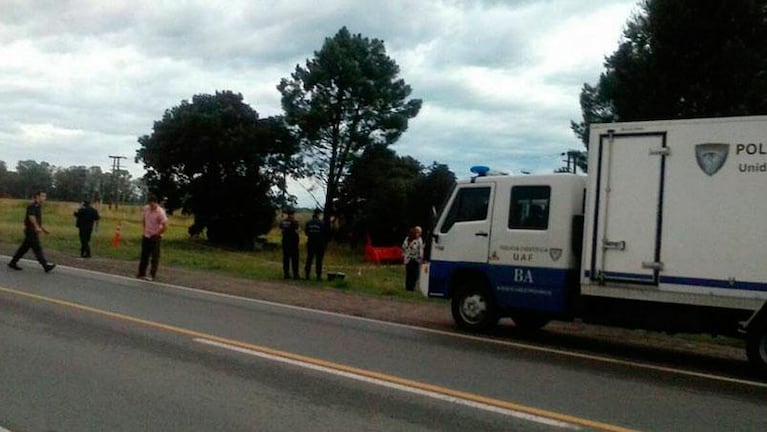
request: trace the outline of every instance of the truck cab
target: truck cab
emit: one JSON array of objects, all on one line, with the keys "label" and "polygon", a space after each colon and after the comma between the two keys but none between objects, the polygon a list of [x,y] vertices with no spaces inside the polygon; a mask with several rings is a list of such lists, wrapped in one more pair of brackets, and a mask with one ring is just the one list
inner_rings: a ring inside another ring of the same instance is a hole
[{"label": "truck cab", "polygon": [[452,310],[455,321],[460,327],[470,330],[479,330],[491,327],[502,317],[511,317],[517,326],[537,328],[543,326],[551,319],[571,316],[579,293],[578,282],[586,183],[585,177],[571,174],[529,176],[481,175],[458,182],[435,226],[431,237],[430,260],[421,288],[428,296],[452,299]]}]

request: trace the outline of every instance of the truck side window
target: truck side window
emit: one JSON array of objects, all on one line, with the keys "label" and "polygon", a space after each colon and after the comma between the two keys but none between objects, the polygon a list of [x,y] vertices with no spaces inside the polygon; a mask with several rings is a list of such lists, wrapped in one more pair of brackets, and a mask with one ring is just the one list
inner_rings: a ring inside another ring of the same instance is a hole
[{"label": "truck side window", "polygon": [[491,187],[473,187],[467,188],[459,189],[440,230],[441,233],[447,233],[456,222],[475,221],[481,221],[487,218]]},{"label": "truck side window", "polygon": [[549,209],[551,190],[550,186],[514,186],[511,191],[511,196],[508,229],[544,230],[548,229]]}]

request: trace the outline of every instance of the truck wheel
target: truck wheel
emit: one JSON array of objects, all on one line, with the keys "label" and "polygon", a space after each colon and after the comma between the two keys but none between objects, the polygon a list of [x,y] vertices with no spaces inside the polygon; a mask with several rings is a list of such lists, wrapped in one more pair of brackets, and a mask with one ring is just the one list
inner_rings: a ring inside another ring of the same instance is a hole
[{"label": "truck wheel", "polygon": [[748,359],[757,371],[763,376],[767,376],[767,320],[763,320],[760,323],[756,323],[748,329],[746,340],[746,350]]},{"label": "truck wheel", "polygon": [[478,288],[470,287],[458,290],[452,298],[451,307],[453,317],[457,326],[462,329],[472,331],[485,331],[490,329],[496,325],[498,321],[498,317],[494,301],[486,288]]},{"label": "truck wheel", "polygon": [[531,331],[538,330],[546,325],[550,320],[542,315],[533,313],[517,313],[512,315],[512,319],[514,322],[516,328],[523,331]]}]

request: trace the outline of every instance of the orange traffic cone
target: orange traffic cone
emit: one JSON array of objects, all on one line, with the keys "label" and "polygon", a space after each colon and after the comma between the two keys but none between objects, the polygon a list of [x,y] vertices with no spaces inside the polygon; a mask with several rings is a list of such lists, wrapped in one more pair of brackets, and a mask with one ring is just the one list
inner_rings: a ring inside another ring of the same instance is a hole
[{"label": "orange traffic cone", "polygon": [[116,248],[120,246],[121,240],[121,221],[119,221],[114,234],[112,238],[111,245],[112,248]]}]

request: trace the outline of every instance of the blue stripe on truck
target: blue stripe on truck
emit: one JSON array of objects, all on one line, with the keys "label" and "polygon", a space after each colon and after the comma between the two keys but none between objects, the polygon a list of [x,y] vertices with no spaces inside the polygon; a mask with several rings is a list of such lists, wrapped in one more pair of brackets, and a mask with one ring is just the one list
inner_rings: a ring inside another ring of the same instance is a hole
[{"label": "blue stripe on truck", "polygon": [[707,279],[670,276],[660,276],[660,283],[665,283],[683,285],[700,286],[720,288],[754,291],[767,291],[767,283],[735,280],[731,281],[727,280]]},{"label": "blue stripe on truck", "polygon": [[[767,291],[767,283],[763,282],[755,282],[751,281],[712,279],[697,278],[674,276],[666,276],[660,275],[660,283],[672,284],[688,286],[696,286],[729,289],[752,291]],[[648,275],[636,274],[620,274],[623,278],[640,280]],[[586,278],[591,278],[591,272],[587,270],[584,274]],[[609,272],[608,276],[614,275]]]},{"label": "blue stripe on truck", "polygon": [[[543,311],[554,313],[561,312],[568,308],[570,299],[576,287],[574,282],[577,277],[574,270],[552,268],[500,265],[491,265],[486,263],[431,261],[429,273],[429,295],[435,297],[447,297],[452,295],[448,285],[451,279],[458,271],[475,272],[478,278],[486,278],[493,290],[497,306],[501,309],[525,309]],[[476,282],[481,283],[482,279]]]}]

